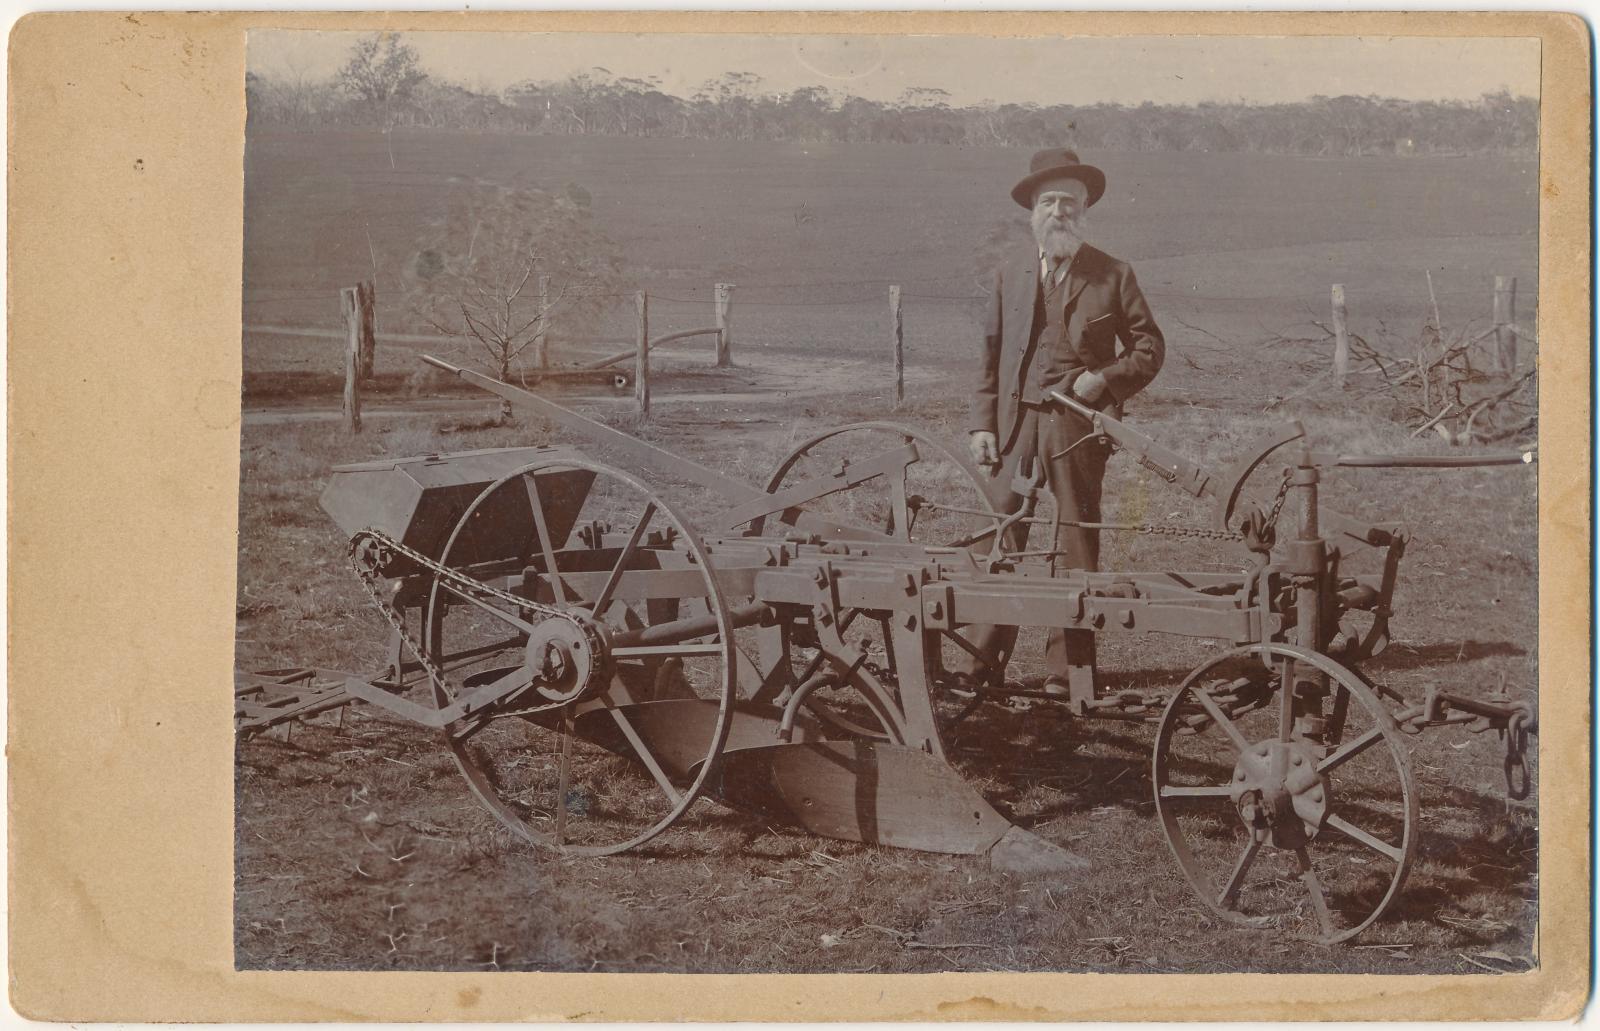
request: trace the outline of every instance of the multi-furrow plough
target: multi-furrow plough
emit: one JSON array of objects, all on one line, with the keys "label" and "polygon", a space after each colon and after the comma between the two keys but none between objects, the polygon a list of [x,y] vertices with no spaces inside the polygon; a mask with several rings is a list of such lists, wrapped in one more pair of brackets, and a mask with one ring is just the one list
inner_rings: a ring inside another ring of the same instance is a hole
[{"label": "multi-furrow plough", "polygon": [[[1266,440],[1231,473],[1217,476],[1105,414],[1078,407],[1098,437],[1213,509],[1211,526],[1101,526],[1208,539],[1240,550],[1245,572],[1086,572],[1058,567],[1054,551],[1008,548],[1016,524],[1054,522],[1036,513],[1037,480],[1014,483],[1027,502],[1014,514],[991,510],[978,472],[960,454],[915,429],[879,422],[850,425],[803,442],[757,488],[483,375],[426,360],[622,457],[629,473],[562,446],[495,449],[336,467],[321,504],[349,538],[349,561],[392,630],[386,667],[374,676],[300,668],[236,674],[236,725],[244,735],[362,701],[438,731],[474,794],[510,829],[535,844],[588,855],[620,852],[660,835],[703,797],[823,836],[946,853],[983,854],[1011,870],[1069,871],[1084,861],[1007,820],[945,758],[960,721],[1013,688],[992,661],[980,682],[943,675],[957,651],[991,659],[968,638],[973,624],[1176,634],[1222,644],[1168,695],[1106,690],[1092,665],[1074,670],[1063,704],[1073,716],[1154,722],[1153,795],[1160,826],[1186,880],[1219,917],[1334,942],[1360,933],[1392,903],[1418,850],[1418,797],[1405,734],[1447,724],[1503,733],[1509,791],[1528,792],[1524,750],[1536,719],[1528,700],[1433,691],[1418,705],[1358,673],[1358,664],[1384,647],[1405,533],[1330,511],[1318,501],[1319,478],[1333,467],[1523,464],[1526,453],[1460,459],[1348,455],[1311,451],[1298,424]],[[696,487],[698,526],[640,475]]]}]

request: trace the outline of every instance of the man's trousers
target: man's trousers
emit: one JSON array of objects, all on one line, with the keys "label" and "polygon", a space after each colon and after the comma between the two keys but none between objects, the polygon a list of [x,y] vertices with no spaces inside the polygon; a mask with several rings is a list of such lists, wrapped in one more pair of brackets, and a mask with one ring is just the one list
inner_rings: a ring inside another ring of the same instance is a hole
[{"label": "man's trousers", "polygon": [[[1053,407],[1026,411],[1012,450],[1003,456],[999,472],[985,478],[985,491],[994,510],[1007,515],[1020,509],[1024,498],[1012,490],[1013,477],[1041,470],[1063,521],[1100,522],[1102,486],[1109,449],[1092,436],[1091,423],[1076,413]],[[964,652],[952,664],[952,671],[985,678],[984,661],[992,665],[999,676],[1014,650],[1018,628],[975,624],[966,627],[963,634],[985,658],[983,663]],[[1047,679],[1066,683],[1073,668],[1094,668],[1095,654],[1093,631],[1051,628],[1046,641]],[[1064,524],[1058,527],[1054,543],[1057,569],[1099,570],[1099,530]],[[1026,549],[1030,526],[1022,523],[1008,530],[1007,549],[1018,551]],[[974,550],[988,551],[988,540]]]}]

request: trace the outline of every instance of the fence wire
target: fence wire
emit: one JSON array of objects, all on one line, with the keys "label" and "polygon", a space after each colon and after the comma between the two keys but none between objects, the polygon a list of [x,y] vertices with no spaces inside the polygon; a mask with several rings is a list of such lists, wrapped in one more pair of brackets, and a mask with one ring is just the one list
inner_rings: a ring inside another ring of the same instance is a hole
[{"label": "fence wire", "polygon": [[[837,307],[879,305],[887,302],[887,294],[837,296],[818,300],[775,300],[749,297],[749,292],[779,290],[813,290],[821,288],[869,284],[892,285],[921,282],[926,283],[949,282],[959,277],[945,277],[941,279],[869,280],[846,282],[801,282],[746,285],[734,295],[734,303],[739,307],[783,308]],[[1262,297],[1204,294],[1183,290],[1146,290],[1146,296],[1199,302],[1244,303],[1260,301]],[[300,300],[325,300],[334,294],[296,291],[268,296],[253,295],[243,298],[244,305],[290,304]],[[966,294],[902,292],[901,299],[966,304],[987,302],[988,295],[983,293]],[[704,297],[686,297],[648,292],[651,303],[702,305],[714,302],[714,296],[709,289]],[[599,292],[573,291],[568,297],[627,301],[632,300],[637,292]]]}]

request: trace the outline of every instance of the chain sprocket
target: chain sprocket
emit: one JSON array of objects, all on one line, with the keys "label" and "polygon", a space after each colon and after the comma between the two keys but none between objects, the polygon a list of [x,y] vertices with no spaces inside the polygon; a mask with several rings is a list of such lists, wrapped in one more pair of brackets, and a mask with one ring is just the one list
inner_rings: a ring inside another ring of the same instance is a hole
[{"label": "chain sprocket", "polygon": [[[521,618],[531,613],[542,620],[557,619],[567,622],[584,637],[593,656],[605,656],[604,641],[595,621],[587,615],[534,601],[491,586],[449,567],[377,530],[368,528],[354,535],[349,542],[348,553],[356,575],[380,612],[427,675],[436,695],[446,699],[454,696],[443,671],[406,627],[403,614],[385,595],[381,571],[395,555],[403,556],[437,578],[484,598],[492,598],[512,608]],[[578,691],[564,690],[560,698],[541,705],[529,706],[518,701],[517,714],[529,714],[560,708],[587,694],[603,675],[606,663],[596,662],[591,667],[588,681]],[[537,678],[531,686],[541,691]]]}]

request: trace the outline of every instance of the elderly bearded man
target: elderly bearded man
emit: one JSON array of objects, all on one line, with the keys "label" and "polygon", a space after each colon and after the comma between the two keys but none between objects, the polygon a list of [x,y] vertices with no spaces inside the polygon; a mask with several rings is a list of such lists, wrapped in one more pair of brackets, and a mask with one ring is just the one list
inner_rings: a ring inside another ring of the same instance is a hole
[{"label": "elderly bearded man", "polygon": [[[1037,248],[1019,254],[997,271],[988,309],[969,426],[972,457],[988,474],[985,488],[996,511],[1015,512],[1023,500],[1010,489],[1014,476],[1041,469],[1063,521],[1100,522],[1102,481],[1108,454],[1083,417],[1045,400],[1052,389],[1074,396],[1091,407],[1116,411],[1155,377],[1164,360],[1164,340],[1129,265],[1085,243],[1086,212],[1104,195],[1105,177],[1100,169],[1081,163],[1072,150],[1050,149],[1034,154],[1029,173],[1011,192],[1012,199],[1029,210]],[[1081,694],[1093,684],[1094,642],[1092,631],[1052,629],[1047,640],[1045,692],[1066,697],[1075,681]],[[982,678],[985,667],[1000,677],[1015,643],[1016,629],[974,625],[968,634],[987,664],[965,655],[952,669],[957,686]],[[1098,530],[1063,524],[1054,542],[1060,568],[1098,569]],[[1027,526],[1016,527],[1008,544],[1018,550],[1026,544]]]}]

